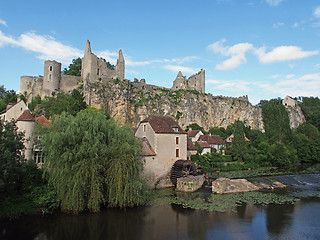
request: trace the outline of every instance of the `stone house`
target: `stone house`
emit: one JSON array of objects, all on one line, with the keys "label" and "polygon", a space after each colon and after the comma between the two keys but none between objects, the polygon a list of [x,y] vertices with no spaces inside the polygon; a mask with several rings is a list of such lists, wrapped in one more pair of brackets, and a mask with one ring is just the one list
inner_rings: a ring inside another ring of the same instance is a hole
[{"label": "stone house", "polygon": [[222,150],[221,149],[226,147],[226,142],[218,135],[201,135],[198,142],[207,142],[210,146],[212,148],[218,153],[224,153],[220,151]]},{"label": "stone house", "polygon": [[204,135],[201,130],[189,130],[187,133],[189,138],[190,138],[193,143],[197,142],[199,140],[200,136]]},{"label": "stone house", "polygon": [[298,103],[297,102],[295,99],[289,96],[287,96],[283,99],[282,104],[286,107],[292,107],[292,108],[296,107]]},{"label": "stone house", "polygon": [[197,142],[203,150],[202,149],[201,155],[202,155],[209,153],[210,155],[211,151],[211,147],[208,142],[202,141],[198,141],[200,142]]},{"label": "stone house", "polygon": [[20,115],[26,110],[27,106],[24,102],[25,101],[20,100],[19,102],[15,103],[9,103],[6,108],[6,110],[2,111],[0,114],[0,118],[3,122],[6,121],[17,120]]},{"label": "stone house", "polygon": [[143,176],[150,186],[155,186],[160,180],[169,176],[173,164],[178,160],[186,160],[188,155],[187,150],[187,133],[180,127],[176,121],[169,117],[152,116],[141,121],[135,133],[135,135],[143,140],[143,147],[144,167]]},{"label": "stone house", "polygon": [[25,103],[23,102],[25,101],[20,100],[20,101],[14,104],[8,104],[6,110],[1,113],[0,116],[1,121],[9,121],[13,120],[16,121],[16,125],[19,131],[23,132],[25,136],[24,137],[25,141],[24,144],[25,148],[24,151],[25,159],[28,160],[32,160],[33,158],[33,145],[34,141],[33,138],[33,134],[35,123],[35,119]]},{"label": "stone house", "polygon": [[191,155],[196,155],[198,151],[197,147],[194,144],[188,136],[187,141],[187,160],[191,160]]},{"label": "stone house", "polygon": [[[234,134],[233,133],[228,137],[227,137],[225,141],[227,145],[232,145],[233,140],[234,138]],[[246,137],[245,133],[244,135],[245,141],[247,142],[251,141]]]}]

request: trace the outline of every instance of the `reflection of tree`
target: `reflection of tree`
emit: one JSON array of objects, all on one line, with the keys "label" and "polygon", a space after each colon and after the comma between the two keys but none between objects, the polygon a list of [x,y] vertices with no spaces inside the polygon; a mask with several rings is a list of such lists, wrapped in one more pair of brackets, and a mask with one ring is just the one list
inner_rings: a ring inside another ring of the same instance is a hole
[{"label": "reflection of tree", "polygon": [[109,209],[105,210],[99,214],[83,214],[75,216],[69,216],[65,215],[57,218],[52,227],[47,233],[48,239],[116,239],[114,240],[130,239],[134,238],[139,239],[139,235],[142,231],[141,228],[145,213],[144,209],[140,208],[136,208],[134,209],[121,210],[117,209]]},{"label": "reflection of tree", "polygon": [[269,233],[273,233],[278,234],[282,232],[286,227],[292,224],[292,214],[294,211],[294,205],[292,204],[285,204],[283,205],[269,205],[266,209],[266,217],[267,229]]}]

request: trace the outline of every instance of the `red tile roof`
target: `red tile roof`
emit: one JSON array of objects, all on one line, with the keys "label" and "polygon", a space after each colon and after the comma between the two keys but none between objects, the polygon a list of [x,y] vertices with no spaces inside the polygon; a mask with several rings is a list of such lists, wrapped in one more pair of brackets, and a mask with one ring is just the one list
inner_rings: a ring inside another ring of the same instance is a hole
[{"label": "red tile roof", "polygon": [[142,140],[143,140],[142,155],[145,156],[155,156],[156,154],[152,147],[147,139],[147,138],[144,137]]},{"label": "red tile roof", "polygon": [[[186,134],[186,132],[180,127],[176,121],[175,121],[170,117],[163,117],[157,116],[153,116],[147,118],[140,122],[143,123],[144,123],[148,122],[156,133],[184,134]],[[174,130],[175,128],[176,130],[176,131]]]},{"label": "red tile roof", "polygon": [[40,123],[38,124],[49,126],[47,127],[51,126],[51,122],[44,117],[46,116],[41,115],[41,117],[37,119],[37,123]]},{"label": "red tile roof", "polygon": [[199,144],[201,148],[210,148],[211,147],[208,142],[200,141],[196,142]]},{"label": "red tile roof", "polygon": [[217,144],[222,145],[226,144],[224,140],[223,141],[219,135],[202,135],[201,137],[200,135],[199,141],[203,141],[207,142],[211,145],[213,145]]},{"label": "red tile roof", "polygon": [[197,148],[190,139],[188,136],[187,141],[187,150],[197,150]]},{"label": "red tile roof", "polygon": [[29,109],[26,109],[20,116],[17,120],[18,121],[35,121],[35,119]]},{"label": "red tile roof", "polygon": [[194,137],[201,131],[199,130],[190,130],[186,133],[188,133],[188,137]]}]

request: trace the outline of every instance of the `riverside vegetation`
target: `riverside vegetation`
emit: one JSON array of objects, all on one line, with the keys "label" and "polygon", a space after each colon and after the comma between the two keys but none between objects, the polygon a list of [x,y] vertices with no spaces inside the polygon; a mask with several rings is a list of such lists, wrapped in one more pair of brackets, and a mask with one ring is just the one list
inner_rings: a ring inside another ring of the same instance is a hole
[{"label": "riverside vegetation", "polygon": [[[121,126],[111,118],[107,102],[102,110],[88,107],[83,100],[83,95],[76,89],[70,94],[58,93],[44,99],[35,98],[29,106],[35,114],[43,114],[53,119],[51,126],[38,126],[37,130],[40,137],[39,145],[45,154],[45,170],[36,169],[35,164],[23,161],[22,151],[24,138],[22,134],[18,132],[14,122],[0,123],[0,141],[1,145],[0,158],[0,216],[5,217],[14,217],[38,212],[49,213],[59,210],[66,212],[79,213],[85,211],[97,212],[103,207],[131,207],[139,205],[166,203],[173,203],[192,208],[219,211],[224,211],[245,202],[264,203],[294,203],[297,197],[280,197],[274,193],[247,193],[222,196],[212,195],[205,199],[194,194],[184,195],[175,195],[172,190],[149,191],[140,178],[142,167],[140,154],[141,142],[135,138],[132,130],[126,126]],[[225,138],[234,132],[234,141],[232,146],[225,149],[227,156],[214,153],[201,156],[194,156],[193,160],[203,167],[203,171],[215,176],[217,170],[220,170],[220,176],[235,177],[268,175],[285,173],[288,169],[295,172],[297,166],[307,172],[317,172],[320,168],[320,136],[319,132],[320,112],[320,98],[303,98],[299,102],[308,121],[295,130],[290,129],[288,116],[280,100],[261,101],[260,105],[264,116],[265,133],[245,127],[244,123],[238,121],[226,128],[211,128],[210,132]],[[0,100],[2,101],[15,95],[12,91],[4,91]],[[245,142],[244,133],[251,141]],[[202,127],[192,125],[193,129]]]}]

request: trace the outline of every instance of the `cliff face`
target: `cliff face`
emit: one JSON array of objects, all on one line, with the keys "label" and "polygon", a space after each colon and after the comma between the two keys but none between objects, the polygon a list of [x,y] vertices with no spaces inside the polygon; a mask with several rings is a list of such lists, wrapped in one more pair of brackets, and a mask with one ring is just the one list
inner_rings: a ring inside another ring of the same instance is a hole
[{"label": "cliff face", "polygon": [[201,94],[197,91],[193,90],[184,90],[172,91],[168,89],[146,84],[142,82],[136,82],[113,80],[105,83],[84,84],[83,90],[87,103],[95,107],[101,108],[105,102],[108,102],[111,113],[119,122],[137,126],[141,120],[151,115],[170,116],[176,119],[183,128],[192,123],[196,123],[208,130],[212,127],[226,127],[237,120],[245,122],[247,126],[263,131],[263,125],[261,109],[251,105],[249,101],[244,98],[235,98],[216,96],[209,94]]},{"label": "cliff face", "polygon": [[[139,122],[148,116],[154,115],[163,116],[170,116],[177,120],[183,128],[192,123],[196,123],[208,130],[212,127],[226,127],[238,120],[245,122],[246,126],[263,131],[264,131],[262,115],[262,111],[260,107],[254,106],[245,98],[236,98],[217,96],[213,96],[210,94],[201,94],[197,91],[193,90],[182,90],[174,91],[156,86],[147,84],[143,81],[137,81],[133,82],[126,80],[111,80],[106,83],[85,83],[83,87],[83,92],[87,103],[92,106],[100,108],[107,102],[111,112],[111,116],[116,118],[121,123],[125,123],[134,127],[138,126]],[[302,121],[303,115],[301,111],[292,110],[289,115],[292,127],[297,127]]]},{"label": "cliff face", "polygon": [[299,106],[297,106],[293,108],[291,107],[287,107],[286,110],[287,110],[290,121],[290,127],[291,129],[299,127],[299,125],[306,121],[301,109]]}]

